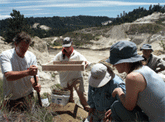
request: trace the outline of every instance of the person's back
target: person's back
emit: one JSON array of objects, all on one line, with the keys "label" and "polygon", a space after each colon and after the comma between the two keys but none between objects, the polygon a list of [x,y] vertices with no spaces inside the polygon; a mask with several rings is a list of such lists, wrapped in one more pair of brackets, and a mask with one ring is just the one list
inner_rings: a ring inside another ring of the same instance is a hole
[{"label": "person's back", "polygon": [[149,118],[150,121],[165,121],[165,84],[163,80],[152,70],[146,66],[144,66],[140,69],[135,71],[141,73],[144,77],[146,81],[147,85],[144,91],[140,92],[139,94],[137,103],[139,106],[146,114]]}]

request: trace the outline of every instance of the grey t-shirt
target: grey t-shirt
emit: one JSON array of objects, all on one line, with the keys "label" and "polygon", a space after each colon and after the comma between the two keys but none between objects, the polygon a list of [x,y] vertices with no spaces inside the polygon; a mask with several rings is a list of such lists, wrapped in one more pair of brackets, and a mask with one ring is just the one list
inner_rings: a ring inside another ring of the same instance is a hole
[{"label": "grey t-shirt", "polygon": [[[15,51],[15,49],[12,49],[2,52],[0,56],[1,68],[3,75],[5,72],[14,71],[21,71],[26,70],[32,65],[33,65],[37,66],[36,57],[32,52],[28,51],[25,54],[24,58],[19,57]],[[28,76],[14,81],[7,81],[5,77],[3,77],[3,81],[4,97],[8,97],[12,100],[14,100],[25,96],[29,94],[33,91],[32,85],[30,81],[30,80],[32,76]]]}]

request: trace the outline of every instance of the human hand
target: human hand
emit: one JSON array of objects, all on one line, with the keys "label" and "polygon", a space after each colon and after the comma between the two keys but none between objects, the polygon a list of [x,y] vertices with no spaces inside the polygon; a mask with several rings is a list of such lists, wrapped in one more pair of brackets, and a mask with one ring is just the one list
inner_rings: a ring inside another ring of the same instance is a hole
[{"label": "human hand", "polygon": [[122,89],[120,88],[115,88],[112,93],[112,97],[115,97],[117,94],[122,92]]},{"label": "human hand", "polygon": [[112,120],[111,116],[112,112],[110,108],[105,114],[103,121],[104,122],[108,122]]},{"label": "human hand", "polygon": [[87,60],[86,62],[85,60],[85,68],[87,68],[88,64]]},{"label": "human hand", "polygon": [[115,88],[112,93],[112,97],[115,97],[117,93],[118,88]]},{"label": "human hand", "polygon": [[36,90],[38,92],[42,91],[41,90],[41,85],[37,83],[38,84],[34,84],[33,86],[34,90]]},{"label": "human hand", "polygon": [[38,75],[37,74],[38,68],[34,65],[32,65],[28,68],[28,72],[30,76]]},{"label": "human hand", "polygon": [[30,79],[31,83],[32,83],[32,87],[38,92],[42,91],[41,90],[41,86],[42,85],[38,84],[38,77],[36,75],[36,80],[35,82],[35,77]]}]

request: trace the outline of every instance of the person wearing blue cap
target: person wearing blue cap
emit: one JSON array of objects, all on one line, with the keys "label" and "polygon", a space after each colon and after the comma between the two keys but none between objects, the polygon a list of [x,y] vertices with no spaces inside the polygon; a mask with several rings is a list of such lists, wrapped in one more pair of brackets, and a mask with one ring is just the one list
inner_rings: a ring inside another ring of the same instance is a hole
[{"label": "person wearing blue cap", "polygon": [[[70,97],[69,101],[72,102],[74,102],[73,97],[73,88],[75,89],[80,99],[80,102],[86,111],[90,110],[89,109],[89,106],[87,102],[87,100],[85,96],[85,93],[83,79],[83,72],[81,71],[59,71],[60,83],[63,88],[67,90],[70,90]],[[89,63],[85,57],[74,49],[72,45],[72,39],[70,37],[66,37],[63,39],[63,43],[62,45],[63,49],[54,57],[53,61],[84,61],[85,63],[85,67],[89,66],[90,63]]]},{"label": "person wearing blue cap", "polygon": [[[120,41],[111,46],[110,51],[110,56],[107,62],[111,63],[118,71],[120,73],[126,72],[127,74],[125,81],[126,85],[126,95],[121,88],[117,88],[113,91],[112,95],[114,98],[117,94],[119,97],[121,102],[125,109],[126,109],[134,114],[133,111],[138,105],[142,111],[146,114],[150,122],[151,121],[155,121],[153,122],[159,121],[164,122],[165,120],[165,84],[161,77],[155,72],[147,66],[143,66],[141,61],[144,60],[142,56],[138,55],[137,50],[136,44],[132,42],[128,41]],[[112,115],[114,120],[116,121],[133,121],[132,119],[130,120],[126,118],[125,113],[127,112],[121,112],[120,109],[121,105],[118,102],[117,105],[114,105],[112,110],[107,112],[106,115]],[[135,121],[141,117],[131,116],[134,117],[134,121]]]},{"label": "person wearing blue cap", "polygon": [[122,88],[124,92],[125,90],[125,84],[123,80],[118,76],[114,74],[114,73],[110,67],[108,69],[104,64],[100,63],[98,63],[92,66],[94,67],[91,68],[91,72],[89,76],[89,81],[88,98],[88,103],[90,107],[89,114],[88,118],[84,121],[87,122],[91,121],[94,122],[100,122],[104,120],[105,114],[107,110],[111,109],[111,105],[117,100],[119,100],[120,99],[116,96],[115,98],[111,95],[114,89],[118,87]]},{"label": "person wearing blue cap", "polygon": [[144,65],[146,65],[150,67],[152,69],[157,73],[161,72],[161,71],[165,70],[165,61],[164,61],[159,57],[155,55],[152,54],[153,50],[151,45],[149,44],[143,44],[143,46],[139,49],[142,51],[143,55],[142,55],[144,59]]}]

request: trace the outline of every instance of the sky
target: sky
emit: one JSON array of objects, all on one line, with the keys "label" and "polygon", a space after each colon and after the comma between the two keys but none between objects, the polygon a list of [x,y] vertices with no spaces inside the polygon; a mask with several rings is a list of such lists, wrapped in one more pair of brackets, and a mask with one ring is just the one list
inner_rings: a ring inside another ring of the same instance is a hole
[{"label": "sky", "polygon": [[21,12],[20,13],[26,17],[54,17],[52,16],[68,17],[81,15],[96,16],[104,16],[116,18],[118,14],[119,15],[124,11],[127,13],[136,9],[140,7],[142,7],[148,10],[149,6],[152,5],[158,5],[164,6],[165,4],[165,0],[0,0],[0,20],[5,19],[10,17],[10,12],[11,14],[13,9],[14,9]]}]

